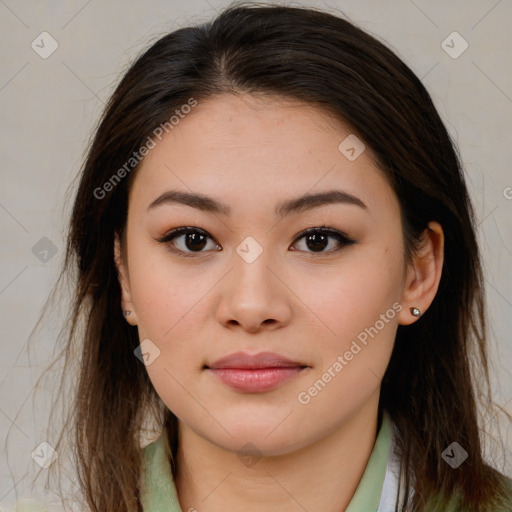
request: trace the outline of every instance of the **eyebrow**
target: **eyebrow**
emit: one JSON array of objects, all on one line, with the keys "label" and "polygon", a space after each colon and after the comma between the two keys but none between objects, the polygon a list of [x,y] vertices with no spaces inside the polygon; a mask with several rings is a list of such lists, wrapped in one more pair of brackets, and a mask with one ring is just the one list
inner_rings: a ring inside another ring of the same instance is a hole
[{"label": "eyebrow", "polygon": [[[355,205],[367,210],[366,204],[359,198],[345,191],[339,190],[331,190],[313,194],[308,194],[292,199],[281,202],[275,208],[274,215],[279,218],[283,218],[288,215],[301,213],[322,206],[332,204],[340,204]],[[158,206],[166,204],[181,204],[195,208],[204,211],[225,216],[229,216],[231,212],[231,208],[227,205],[203,194],[174,190],[170,190],[165,192],[150,203],[147,209],[148,211]]]}]

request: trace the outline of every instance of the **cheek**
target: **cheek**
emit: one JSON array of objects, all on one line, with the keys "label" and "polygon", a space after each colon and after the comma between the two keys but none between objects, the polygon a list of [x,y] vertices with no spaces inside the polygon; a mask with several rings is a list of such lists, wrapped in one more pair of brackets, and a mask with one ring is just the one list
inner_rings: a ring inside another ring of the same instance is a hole
[{"label": "cheek", "polygon": [[[311,422],[310,428],[314,427],[314,418],[323,417],[325,430],[336,428],[340,420],[350,416],[371,398],[378,390],[390,359],[396,334],[398,313],[402,308],[388,281],[382,281],[379,287],[375,281],[369,285],[359,278],[340,283],[337,291],[330,288],[331,293],[325,297],[325,303],[319,301],[316,306],[328,323],[329,330],[323,330],[323,334],[316,338],[315,348],[318,352],[319,363],[304,382],[295,397],[299,408],[304,410],[304,429]],[[368,279],[371,274],[364,274]]]},{"label": "cheek", "polygon": [[387,315],[392,321],[396,315],[392,305],[401,299],[402,256],[399,250],[392,250],[387,247],[381,248],[371,248],[354,252],[335,267],[317,272],[304,273],[298,281],[295,290],[298,296],[303,298],[309,312],[304,317],[322,329],[324,335],[320,337],[327,345],[336,348],[337,344],[342,344],[356,336],[366,328],[371,326],[390,310]]},{"label": "cheek", "polygon": [[164,343],[175,338],[178,331],[181,338],[188,339],[186,331],[197,324],[195,317],[202,297],[213,287],[208,278],[208,273],[202,273],[192,266],[178,265],[166,251],[159,248],[148,246],[146,250],[133,248],[130,263],[130,278],[133,301],[136,309],[140,335]]},{"label": "cheek", "polygon": [[170,409],[179,412],[183,408],[190,407],[190,397],[184,390],[193,389],[194,382],[203,365],[203,354],[198,344],[201,337],[201,330],[205,322],[203,307],[204,301],[214,284],[207,279],[207,275],[182,271],[181,267],[170,263],[164,252],[152,250],[163,254],[151,255],[151,251],[132,251],[130,263],[130,279],[133,300],[137,315],[139,340],[144,343],[150,340],[149,346],[157,355],[146,368],[156,392]]},{"label": "cheek", "polygon": [[[363,401],[377,389],[388,364],[394,344],[398,322],[398,313],[402,308],[400,303],[401,295],[402,258],[399,248],[393,251],[386,246],[359,252],[351,261],[347,258],[346,263],[325,279],[323,288],[318,286],[318,280],[313,277],[309,279],[310,290],[315,290],[308,297],[307,305],[315,314],[307,316],[318,325],[323,326],[320,333],[316,334],[315,348],[319,355],[319,363],[308,383],[312,387],[309,392],[307,387],[302,389],[306,394],[305,401],[314,399],[316,405],[337,406],[342,402],[348,407]],[[306,293],[308,283],[304,282],[302,293]],[[317,317],[323,321],[318,323]]]}]

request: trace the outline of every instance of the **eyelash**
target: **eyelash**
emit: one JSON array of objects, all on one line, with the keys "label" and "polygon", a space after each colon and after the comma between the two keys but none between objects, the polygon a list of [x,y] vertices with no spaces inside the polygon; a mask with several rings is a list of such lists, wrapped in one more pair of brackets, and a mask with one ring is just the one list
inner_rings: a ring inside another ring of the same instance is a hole
[{"label": "eyelash", "polygon": [[[322,255],[331,254],[337,252],[346,246],[354,244],[355,241],[342,232],[327,226],[321,226],[319,227],[309,228],[299,233],[294,239],[293,244],[297,243],[301,239],[308,235],[315,234],[325,234],[336,239],[341,245],[335,249],[323,252],[305,251],[298,251],[308,253],[312,255]],[[183,226],[170,231],[160,238],[156,240],[168,246],[171,251],[179,254],[185,257],[195,257],[205,251],[188,252],[183,251],[172,246],[171,241],[179,236],[184,234],[197,233],[204,235],[212,240],[214,240],[207,232],[199,228]]]}]

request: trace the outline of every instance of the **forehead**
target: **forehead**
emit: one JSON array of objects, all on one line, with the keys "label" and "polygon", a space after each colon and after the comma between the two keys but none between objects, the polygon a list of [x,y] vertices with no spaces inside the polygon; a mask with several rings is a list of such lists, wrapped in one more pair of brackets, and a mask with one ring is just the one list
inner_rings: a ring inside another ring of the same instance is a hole
[{"label": "forehead", "polygon": [[223,95],[211,98],[198,104],[187,114],[182,116],[169,133],[165,135],[147,155],[138,170],[132,186],[130,202],[148,203],[166,189],[179,189],[214,196],[229,204],[259,207],[266,204],[270,209],[280,199],[336,188],[357,195],[367,204],[378,204],[396,200],[384,174],[375,164],[368,147],[354,160],[349,160],[339,149],[346,139],[352,141],[353,134],[348,126],[332,115],[311,105],[288,99],[269,97]]}]

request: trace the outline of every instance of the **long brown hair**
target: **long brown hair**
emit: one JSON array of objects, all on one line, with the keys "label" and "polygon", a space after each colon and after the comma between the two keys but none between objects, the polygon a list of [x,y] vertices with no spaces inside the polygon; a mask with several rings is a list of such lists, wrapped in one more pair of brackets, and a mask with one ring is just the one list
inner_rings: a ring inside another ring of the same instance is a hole
[{"label": "long brown hair", "polygon": [[[388,411],[397,429],[407,489],[414,487],[413,510],[424,511],[436,496],[460,496],[461,509],[470,512],[490,510],[505,496],[499,473],[484,462],[478,423],[477,398],[491,399],[486,348],[486,317],[482,269],[475,231],[475,219],[457,150],[435,108],[429,94],[415,74],[384,44],[342,17],[314,9],[253,4],[229,6],[210,23],[180,29],[164,36],[138,57],[121,80],[106,107],[91,144],[82,171],[71,217],[63,270],[75,278],[74,298],[69,317],[69,331],[62,354],[68,369],[80,350],[77,383],[67,422],[73,433],[73,450],[83,494],[93,512],[124,512],[140,510],[141,432],[149,417],[171,441],[174,460],[178,444],[176,416],[163,405],[151,384],[145,367],[133,354],[139,343],[136,327],[128,325],[121,312],[121,294],[113,254],[114,235],[124,233],[130,185],[139,164],[126,168],[126,164],[173,112],[193,98],[199,102],[215,95],[248,93],[291,98],[317,107],[342,119],[372,151],[380,168],[384,171],[400,203],[406,255],[409,261],[423,230],[432,219],[443,226],[445,241],[444,266],[438,292],[431,306],[419,320],[409,326],[399,326],[393,353],[382,383],[379,409]],[[453,470],[440,455],[455,440],[469,453],[462,469]],[[127,172],[109,188],[97,191],[124,166]]]}]

